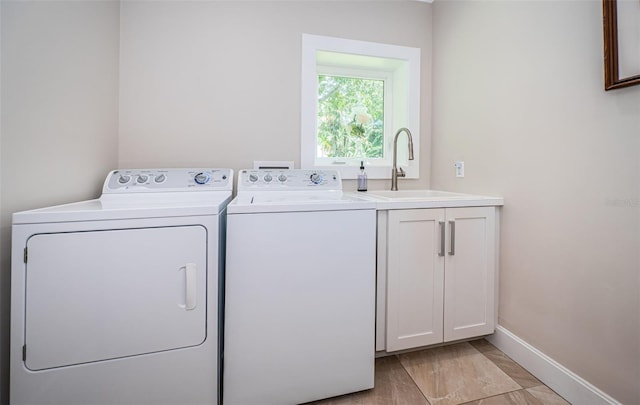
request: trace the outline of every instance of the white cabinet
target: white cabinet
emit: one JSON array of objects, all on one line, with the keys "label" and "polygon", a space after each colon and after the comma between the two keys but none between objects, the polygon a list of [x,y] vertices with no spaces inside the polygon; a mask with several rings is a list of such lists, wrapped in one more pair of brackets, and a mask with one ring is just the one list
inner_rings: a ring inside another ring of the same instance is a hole
[{"label": "white cabinet", "polygon": [[378,211],[378,301],[376,350],[395,351],[489,334],[494,332],[496,313],[496,207],[490,207],[414,209]]}]

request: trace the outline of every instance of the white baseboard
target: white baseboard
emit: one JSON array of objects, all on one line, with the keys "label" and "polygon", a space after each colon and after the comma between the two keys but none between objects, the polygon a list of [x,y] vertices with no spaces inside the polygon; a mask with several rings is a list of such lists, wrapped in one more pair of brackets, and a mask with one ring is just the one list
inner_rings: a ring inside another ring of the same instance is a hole
[{"label": "white baseboard", "polygon": [[503,327],[498,325],[494,334],[485,338],[500,350],[569,402],[576,405],[620,405],[622,404],[611,397],[526,342]]}]

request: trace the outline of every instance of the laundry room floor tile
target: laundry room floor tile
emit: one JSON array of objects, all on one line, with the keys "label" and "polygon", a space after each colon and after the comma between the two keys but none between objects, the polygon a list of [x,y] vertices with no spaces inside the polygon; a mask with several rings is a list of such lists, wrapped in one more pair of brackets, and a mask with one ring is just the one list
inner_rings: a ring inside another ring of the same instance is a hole
[{"label": "laundry room floor tile", "polygon": [[468,343],[462,343],[399,355],[402,364],[432,405],[445,405],[458,404],[521,389],[522,387],[518,384],[481,353]]},{"label": "laundry room floor tile", "polygon": [[514,391],[507,393],[466,403],[463,405],[546,405],[537,399],[524,389],[522,390]]},{"label": "laundry room floor tile", "polygon": [[544,385],[540,385],[540,386],[528,388],[527,391],[535,397],[542,403],[545,405],[570,405],[570,403],[565,400],[552,390]]},{"label": "laundry room floor tile", "polygon": [[522,387],[527,388],[542,385],[540,381],[511,359],[491,344],[484,339],[468,342],[474,347],[495,364],[504,372]]},{"label": "laundry room floor tile", "polygon": [[479,340],[378,358],[375,364],[375,388],[373,389],[309,403],[315,405],[562,405],[571,405],[486,340]]},{"label": "laundry room floor tile", "polygon": [[376,359],[375,368],[375,388],[373,389],[314,402],[307,404],[320,405],[430,405],[395,355]]}]

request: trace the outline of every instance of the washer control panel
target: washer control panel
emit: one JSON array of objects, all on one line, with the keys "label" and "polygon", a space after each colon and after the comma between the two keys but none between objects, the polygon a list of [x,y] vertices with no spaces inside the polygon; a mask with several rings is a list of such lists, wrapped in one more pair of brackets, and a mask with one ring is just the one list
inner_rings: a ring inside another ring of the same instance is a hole
[{"label": "washer control panel", "polygon": [[189,168],[187,169],[126,169],[114,170],[108,174],[103,187],[103,194],[118,193],[151,192],[197,191],[215,191],[232,190],[233,182],[233,173],[232,169],[206,168]]},{"label": "washer control panel", "polygon": [[337,170],[284,169],[249,169],[240,171],[238,181],[238,191],[256,190],[265,191],[280,191],[315,190],[319,191],[336,190],[342,191],[342,186],[340,174]]}]

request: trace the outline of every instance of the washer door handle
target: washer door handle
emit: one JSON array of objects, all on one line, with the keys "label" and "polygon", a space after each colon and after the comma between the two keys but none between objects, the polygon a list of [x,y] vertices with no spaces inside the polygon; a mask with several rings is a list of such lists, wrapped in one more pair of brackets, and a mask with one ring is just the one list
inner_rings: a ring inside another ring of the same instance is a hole
[{"label": "washer door handle", "polygon": [[186,292],[185,297],[185,304],[184,306],[185,310],[194,310],[197,304],[196,299],[196,280],[197,268],[195,263],[188,263],[183,267],[185,270],[185,281],[186,279],[185,288]]}]

